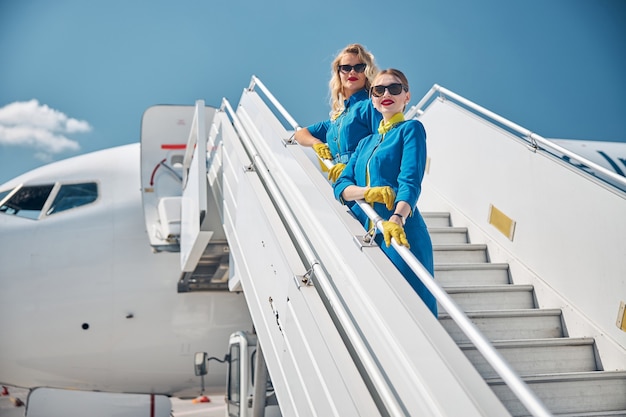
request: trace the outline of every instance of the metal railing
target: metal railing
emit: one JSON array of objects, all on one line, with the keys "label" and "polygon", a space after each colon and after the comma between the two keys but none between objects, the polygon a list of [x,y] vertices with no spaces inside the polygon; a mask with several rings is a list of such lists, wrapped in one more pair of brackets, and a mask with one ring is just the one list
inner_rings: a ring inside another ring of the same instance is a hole
[{"label": "metal railing", "polygon": [[285,223],[294,237],[310,269],[309,273],[313,273],[316,278],[316,282],[335,308],[335,312],[340,323],[351,342],[378,395],[384,403],[390,415],[400,415],[404,414],[402,406],[387,383],[386,379],[364,340],[360,336],[359,331],[339,294],[334,289],[331,278],[327,274],[318,260],[314,250],[310,245],[295,216],[290,209],[288,204],[253,142],[248,135],[244,127],[228,101],[224,98],[221,109],[227,111],[244,145],[247,149],[253,165],[256,167],[256,171],[263,180],[277,207],[283,217]]},{"label": "metal railing", "polygon": [[[626,177],[617,174],[594,162],[558,145],[551,141],[517,124],[512,122],[485,108],[445,88],[435,84],[421,100],[416,105],[411,107],[406,113],[406,119],[412,119],[424,113],[424,109],[435,99],[439,97],[444,98],[450,98],[479,115],[491,120],[505,127],[510,131],[519,135],[523,140],[527,141],[533,150],[537,150],[540,143],[544,150],[551,150],[575,160],[591,168],[597,172],[609,178],[616,183],[615,185],[623,191],[626,191]],[[586,175],[592,175],[587,172],[582,170]]]},{"label": "metal railing", "polygon": [[[535,417],[548,417],[552,415],[535,394],[511,367],[456,303],[434,279],[428,271],[417,259],[409,249],[399,244],[393,237],[391,243],[394,248],[428,289],[464,333],[471,341],[526,408]],[[286,111],[257,77],[253,76],[249,89],[252,91],[256,85],[261,89],[263,93],[295,130],[299,128],[296,122]],[[365,200],[355,201],[373,222],[378,230],[384,233],[383,220]],[[330,286],[329,280],[311,253],[310,263],[315,270],[316,276],[320,273],[322,278],[319,282],[323,285]],[[321,160],[330,170],[334,164],[328,160]],[[353,325],[347,317],[343,317],[349,330]],[[374,364],[369,364],[376,375],[380,372]],[[392,394],[383,392],[383,397],[392,396]],[[383,381],[380,388],[387,389]],[[412,116],[407,112],[407,119]],[[424,98],[418,105],[423,104]]]}]

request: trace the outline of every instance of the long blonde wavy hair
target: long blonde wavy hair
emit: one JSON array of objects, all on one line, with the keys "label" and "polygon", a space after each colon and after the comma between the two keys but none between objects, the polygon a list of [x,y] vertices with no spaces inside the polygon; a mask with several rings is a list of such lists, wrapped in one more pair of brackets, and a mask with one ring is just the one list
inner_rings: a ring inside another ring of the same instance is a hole
[{"label": "long blonde wavy hair", "polygon": [[370,89],[372,82],[378,71],[373,54],[365,49],[362,45],[355,43],[347,46],[338,53],[331,65],[331,78],[329,83],[330,93],[330,103],[331,109],[330,113],[331,117],[335,117],[344,110],[344,104],[345,94],[344,96],[339,70],[339,64],[342,57],[346,54],[354,54],[359,58],[360,62],[366,64],[365,75],[366,75],[365,88],[367,92]]}]

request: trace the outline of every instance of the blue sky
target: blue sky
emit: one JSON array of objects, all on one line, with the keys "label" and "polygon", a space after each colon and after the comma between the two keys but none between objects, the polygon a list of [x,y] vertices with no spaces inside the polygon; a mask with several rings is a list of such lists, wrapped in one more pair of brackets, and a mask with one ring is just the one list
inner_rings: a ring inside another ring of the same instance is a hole
[{"label": "blue sky", "polygon": [[350,42],[360,42],[373,52],[380,67],[400,67],[410,79],[413,105],[436,83],[545,137],[626,142],[626,0],[528,0],[520,1],[484,0],[398,0],[393,2],[325,0],[308,1],[280,0],[253,1],[235,0],[55,0],[0,0],[0,183],[43,164],[87,152],[139,141],[141,116],[148,107],[158,104],[193,104],[197,98],[217,107],[224,96],[235,106],[253,74],[258,76],[302,127],[325,118],[328,113],[328,81],[331,62],[337,51]]}]

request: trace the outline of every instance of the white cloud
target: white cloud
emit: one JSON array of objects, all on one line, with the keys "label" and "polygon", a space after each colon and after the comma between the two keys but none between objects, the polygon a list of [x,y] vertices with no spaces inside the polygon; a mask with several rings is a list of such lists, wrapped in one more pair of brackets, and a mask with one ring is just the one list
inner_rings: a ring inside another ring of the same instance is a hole
[{"label": "white cloud", "polygon": [[67,137],[66,134],[90,132],[91,126],[87,122],[71,118],[59,111],[51,108],[46,105],[41,105],[36,99],[24,102],[14,102],[0,108],[0,145],[31,147],[38,150],[37,159],[44,159],[49,158],[49,154],[56,154],[67,151],[74,151],[80,149],[79,143]]}]

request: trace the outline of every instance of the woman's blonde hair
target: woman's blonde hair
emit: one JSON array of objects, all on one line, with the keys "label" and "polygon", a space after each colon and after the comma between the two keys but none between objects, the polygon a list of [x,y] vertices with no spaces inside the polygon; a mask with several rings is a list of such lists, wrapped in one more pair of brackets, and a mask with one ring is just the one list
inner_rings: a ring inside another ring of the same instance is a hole
[{"label": "woman's blonde hair", "polygon": [[[372,82],[379,77],[380,77],[387,74],[391,75],[399,79],[401,84],[405,87],[405,91],[409,91],[409,83],[407,78],[405,74],[401,71],[397,69],[393,68],[390,68],[379,71],[375,76],[373,80],[372,78]],[[369,90],[368,88],[368,92],[370,92],[371,86]]]},{"label": "woman's blonde hair", "polygon": [[347,54],[355,54],[362,63],[366,64],[365,74],[366,78],[365,84],[365,88],[368,93],[372,82],[378,71],[373,54],[365,49],[362,45],[354,43],[347,46],[338,53],[331,65],[331,78],[329,83],[330,95],[331,117],[335,116],[344,110],[344,102],[345,96],[343,92],[339,69],[340,62],[342,57]]}]

